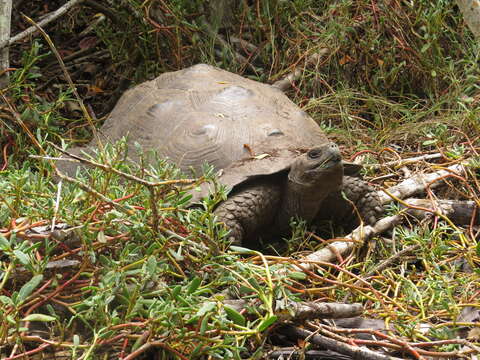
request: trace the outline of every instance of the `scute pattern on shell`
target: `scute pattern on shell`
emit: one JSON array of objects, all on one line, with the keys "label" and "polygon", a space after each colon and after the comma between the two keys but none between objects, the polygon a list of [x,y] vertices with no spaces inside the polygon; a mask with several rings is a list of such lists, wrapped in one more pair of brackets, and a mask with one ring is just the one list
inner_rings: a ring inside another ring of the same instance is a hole
[{"label": "scute pattern on shell", "polygon": [[[128,134],[130,146],[137,142],[145,149],[156,149],[160,156],[169,158],[184,170],[192,168],[199,172],[204,162],[208,162],[218,170],[226,168],[237,161],[252,158],[245,144],[258,154],[266,151],[274,154],[274,149],[291,149],[291,156],[285,156],[277,161],[267,161],[271,165],[251,168],[249,176],[266,174],[279,171],[285,168],[297,153],[295,149],[313,147],[328,141],[316,123],[292,102],[279,90],[272,87],[208,65],[200,64],[179,71],[163,74],[151,81],[138,85],[125,93],[103,126],[101,131],[108,141],[115,141]],[[245,177],[231,176],[226,185],[234,186]]]}]

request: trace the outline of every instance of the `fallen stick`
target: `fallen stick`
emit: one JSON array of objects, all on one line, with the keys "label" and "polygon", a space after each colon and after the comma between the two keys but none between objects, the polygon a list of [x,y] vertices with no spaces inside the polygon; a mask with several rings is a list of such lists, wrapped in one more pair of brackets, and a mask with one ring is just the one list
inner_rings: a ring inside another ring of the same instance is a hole
[{"label": "fallen stick", "polygon": [[383,163],[380,164],[362,165],[369,168],[379,168],[387,166],[392,166],[399,167],[413,163],[414,163],[426,160],[434,159],[438,159],[443,157],[443,155],[439,153],[436,153],[432,154],[427,154],[410,158],[401,159],[397,160],[390,161]]},{"label": "fallen stick", "polygon": [[[272,86],[277,88],[284,92],[292,86],[292,83],[300,78],[303,72],[303,66],[296,66],[293,71],[281,79],[273,83]],[[307,57],[305,64],[307,65],[311,64],[316,63],[324,56],[330,51],[326,48],[322,48],[317,52]]]},{"label": "fallen stick", "polygon": [[427,208],[439,213],[451,219],[453,223],[459,225],[480,224],[480,211],[478,204],[474,201],[449,200],[441,199],[432,200],[428,199],[406,199],[406,204],[414,207],[408,209],[406,212],[421,220],[433,215],[432,212],[428,212],[418,208]]},{"label": "fallen stick", "polygon": [[[289,301],[283,308],[275,311],[275,315],[283,322],[288,321],[294,322],[319,319],[335,319],[356,318],[361,315],[362,315],[364,310],[362,305],[358,303],[349,304],[345,303],[307,302],[301,302]],[[224,304],[240,313],[249,307],[254,305],[252,303],[244,299],[229,299],[224,300]]]},{"label": "fallen stick", "polygon": [[281,332],[292,339],[297,339],[299,338],[326,349],[342,354],[350,356],[353,359],[385,360],[401,360],[399,358],[375,352],[367,348],[349,344],[329,338],[323,335],[316,334],[313,332],[291,325],[282,326]]},{"label": "fallen stick", "polygon": [[392,200],[392,196],[388,195],[390,194],[397,198],[403,199],[412,196],[413,194],[421,192],[425,190],[427,186],[436,187],[442,183],[436,181],[452,174],[457,175],[465,174],[465,170],[463,164],[454,164],[443,170],[444,169],[428,174],[420,173],[388,189],[387,192],[381,191],[378,194],[382,203],[385,204]]},{"label": "fallen stick", "polygon": [[336,352],[329,350],[308,350],[300,348],[292,347],[284,348],[280,347],[275,347],[275,350],[271,351],[266,355],[268,359],[319,359],[342,360],[351,360],[352,357],[345,355],[340,354]]},{"label": "fallen stick", "polygon": [[[55,11],[50,13],[42,20],[36,24],[41,27],[49,23],[63,15],[71,8],[76,5],[82,2],[84,0],[71,0],[59,8]],[[0,42],[0,50],[7,46],[13,43],[23,39],[37,31],[37,26],[31,26],[22,32],[9,39]]]},{"label": "fallen stick", "polygon": [[244,50],[246,50],[252,53],[256,52],[258,51],[258,47],[255,45],[243,39],[235,37],[236,36],[230,36],[229,39],[231,43]]},{"label": "fallen stick", "polygon": [[364,242],[373,237],[391,228],[401,222],[403,216],[399,215],[386,217],[380,220],[373,226],[361,226],[357,228],[349,234],[344,237],[345,241],[336,241],[330,244],[326,247],[314,252],[302,259],[302,262],[298,268],[295,265],[295,271],[303,271],[302,268],[304,269],[311,270],[315,262],[331,262],[335,260],[338,255],[344,255],[352,250],[356,246],[355,244],[359,242]]},{"label": "fallen stick", "polygon": [[[10,38],[11,24],[11,18],[12,4],[11,0],[2,0],[0,3],[0,42],[6,41]],[[5,70],[10,67],[9,62],[9,49],[5,47],[0,53],[0,89],[7,87],[9,83],[9,73]]]}]

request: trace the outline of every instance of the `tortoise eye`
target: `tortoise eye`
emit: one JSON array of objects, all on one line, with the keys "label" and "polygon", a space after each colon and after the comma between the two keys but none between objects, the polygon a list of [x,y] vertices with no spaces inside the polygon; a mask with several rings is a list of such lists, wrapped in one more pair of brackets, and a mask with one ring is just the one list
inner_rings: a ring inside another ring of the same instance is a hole
[{"label": "tortoise eye", "polygon": [[309,158],[314,159],[319,158],[321,155],[321,150],[317,149],[312,149],[314,150],[310,150],[307,155],[308,155]]}]

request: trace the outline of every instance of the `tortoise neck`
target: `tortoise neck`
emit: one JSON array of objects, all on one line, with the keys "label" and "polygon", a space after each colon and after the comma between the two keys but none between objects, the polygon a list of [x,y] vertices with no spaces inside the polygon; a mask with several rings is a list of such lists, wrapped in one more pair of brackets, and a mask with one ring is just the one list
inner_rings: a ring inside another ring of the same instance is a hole
[{"label": "tortoise neck", "polygon": [[283,232],[289,229],[291,217],[297,217],[310,223],[314,219],[320,208],[322,201],[327,197],[330,192],[324,190],[321,186],[307,187],[295,183],[287,179],[284,189],[284,192],[282,198],[282,203],[278,211],[277,216],[276,224]]}]

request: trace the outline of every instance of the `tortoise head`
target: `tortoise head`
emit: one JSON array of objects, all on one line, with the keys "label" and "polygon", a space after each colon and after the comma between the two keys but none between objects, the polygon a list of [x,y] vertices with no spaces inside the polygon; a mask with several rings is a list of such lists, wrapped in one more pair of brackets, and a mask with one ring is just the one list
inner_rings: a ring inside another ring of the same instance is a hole
[{"label": "tortoise head", "polygon": [[294,162],[292,163],[288,177],[291,183],[300,189],[308,189],[328,191],[335,191],[339,189],[342,182],[343,174],[343,168],[341,156],[338,146],[332,142],[321,146],[311,148],[310,150],[296,158]]}]

